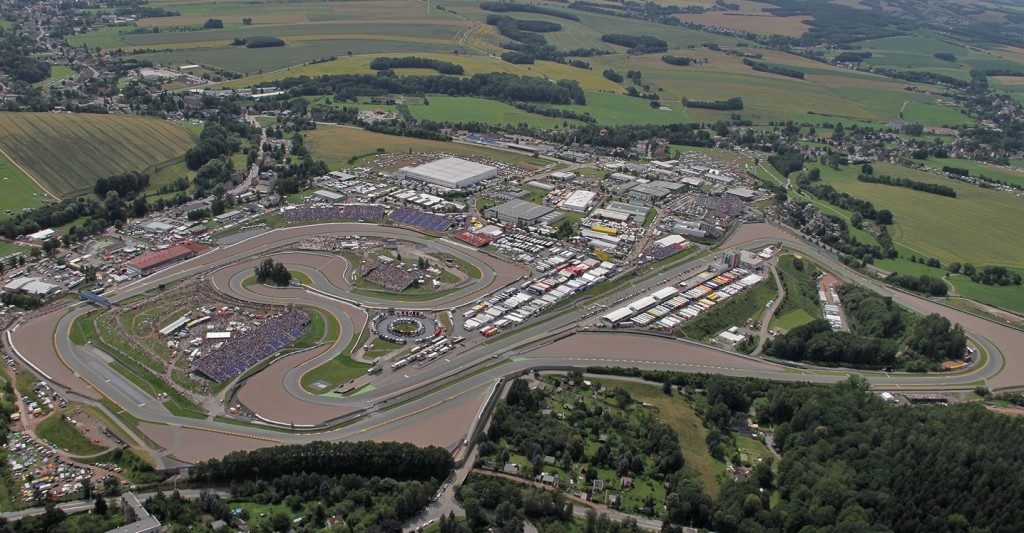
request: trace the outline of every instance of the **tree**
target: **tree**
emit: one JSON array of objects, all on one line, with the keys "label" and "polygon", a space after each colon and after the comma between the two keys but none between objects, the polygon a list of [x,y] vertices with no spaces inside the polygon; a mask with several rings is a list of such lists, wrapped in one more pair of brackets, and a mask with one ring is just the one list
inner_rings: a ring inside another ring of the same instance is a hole
[{"label": "tree", "polygon": [[663,382],[662,386],[662,390],[663,394],[667,395],[671,395],[672,393],[672,382],[669,380],[667,380]]},{"label": "tree", "polygon": [[878,224],[887,225],[892,224],[893,220],[893,215],[891,211],[887,209],[880,209],[876,214],[875,220]]},{"label": "tree", "polygon": [[958,262],[952,262],[947,266],[947,270],[951,273],[955,273],[953,274],[960,272],[961,268],[961,264]]},{"label": "tree", "polygon": [[243,25],[252,25],[253,21],[254,20],[250,17],[243,17],[242,20]]},{"label": "tree", "polygon": [[95,496],[95,500],[93,512],[98,515],[105,516],[108,510],[108,505],[105,498],[102,495],[98,494]]}]

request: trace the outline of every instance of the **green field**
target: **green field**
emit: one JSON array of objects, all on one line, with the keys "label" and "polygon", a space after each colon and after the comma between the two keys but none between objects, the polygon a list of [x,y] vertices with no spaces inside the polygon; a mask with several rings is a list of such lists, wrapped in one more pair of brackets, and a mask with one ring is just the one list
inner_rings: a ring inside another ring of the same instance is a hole
[{"label": "green field", "polygon": [[778,327],[787,330],[811,321],[815,318],[822,316],[818,301],[818,286],[813,276],[820,272],[817,266],[806,259],[802,259],[802,267],[798,270],[795,256],[787,254],[779,257],[777,269],[785,289],[786,294],[778,310],[778,316],[771,319],[771,327]]},{"label": "green field", "polygon": [[[1024,285],[1010,285],[1006,286],[986,285],[974,282],[962,275],[952,275],[948,280],[954,284],[956,294],[970,299],[1019,313],[1024,313]],[[1020,268],[1016,271],[1023,273]]]},{"label": "green field", "polygon": [[190,132],[169,122],[148,118],[114,115],[37,113],[0,113],[0,147],[48,189],[61,199],[89,193],[96,179],[129,171],[142,171],[154,166],[183,156],[186,150],[194,145],[194,137]]},{"label": "green field", "polygon": [[593,92],[586,92],[586,106],[554,106],[579,112],[586,111],[596,118],[601,125],[640,124],[671,124],[691,121],[680,102],[662,102],[662,105],[672,110],[666,111],[652,108],[648,100],[617,94]]},{"label": "green field", "polygon": [[466,122],[474,121],[500,125],[515,125],[526,123],[532,126],[552,129],[562,127],[563,123],[573,126],[581,125],[580,121],[548,117],[524,111],[504,103],[482,98],[430,95],[425,99],[429,104],[425,105],[420,97],[407,99],[410,112],[419,120]]},{"label": "green field", "polygon": [[97,454],[107,449],[93,442],[86,436],[81,433],[59,414],[54,414],[39,424],[36,429],[36,433],[41,439],[55,444],[59,447],[66,450],[73,455],[84,456]]},{"label": "green field", "polygon": [[[20,213],[23,208],[36,208],[47,202],[47,198],[40,188],[33,182],[7,158],[0,154],[0,181],[3,185],[6,194],[0,199],[0,220],[12,215],[3,212],[10,209],[13,214]],[[0,257],[6,254],[0,253]]]},{"label": "green field", "polygon": [[1018,166],[1009,168],[996,166],[980,162],[970,160],[946,158],[933,158],[929,159],[924,163],[933,168],[940,169],[944,166],[948,166],[965,169],[969,171],[971,176],[984,176],[1024,188],[1024,169]]},{"label": "green field", "polygon": [[72,77],[76,75],[76,71],[65,65],[51,65],[51,73],[49,78],[40,82],[33,84],[36,87],[51,87],[57,84],[63,79]]},{"label": "green field", "polygon": [[934,257],[945,263],[956,261],[984,265],[1024,266],[1024,248],[1008,244],[1020,241],[1019,221],[1024,220],[1024,205],[1015,196],[887,163],[874,164],[874,174],[902,177],[924,182],[946,185],[957,191],[957,198],[949,198],[917,191],[907,188],[860,182],[856,180],[860,167],[841,167],[840,171],[822,167],[822,179],[840,191],[861,199],[871,201],[877,209],[890,209],[894,214],[894,224],[888,229],[893,240],[920,256]]}]

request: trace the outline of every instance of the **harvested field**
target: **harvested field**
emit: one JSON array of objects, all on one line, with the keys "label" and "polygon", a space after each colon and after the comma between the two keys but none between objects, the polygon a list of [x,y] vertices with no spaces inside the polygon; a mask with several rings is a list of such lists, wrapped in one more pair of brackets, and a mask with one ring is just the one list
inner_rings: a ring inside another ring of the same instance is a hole
[{"label": "harvested field", "polygon": [[721,27],[764,35],[778,34],[795,37],[799,37],[811,27],[803,22],[811,17],[801,15],[781,17],[761,13],[707,12],[702,14],[680,15],[678,19],[708,26]]},{"label": "harvested field", "polygon": [[196,142],[190,132],[169,122],[156,119],[130,116],[86,114],[24,113],[0,113],[0,146],[12,160],[16,162],[61,199],[90,193],[96,179],[131,171],[143,171],[155,165],[181,157]]}]

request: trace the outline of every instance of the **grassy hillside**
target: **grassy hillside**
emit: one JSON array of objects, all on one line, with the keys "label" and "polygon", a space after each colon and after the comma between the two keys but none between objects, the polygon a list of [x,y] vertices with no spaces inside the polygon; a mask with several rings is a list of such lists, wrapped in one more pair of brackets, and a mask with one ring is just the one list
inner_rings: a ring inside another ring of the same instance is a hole
[{"label": "grassy hillside", "polygon": [[129,171],[141,171],[182,156],[195,142],[193,135],[185,129],[166,121],[132,116],[42,113],[0,113],[0,146],[9,156],[56,195],[62,199],[90,192],[96,179]]},{"label": "grassy hillside", "polygon": [[547,162],[524,155],[473,145],[384,135],[352,127],[335,127],[325,126],[305,134],[305,142],[314,157],[323,159],[334,167],[346,166],[350,156],[362,156],[376,153],[377,149],[381,148],[394,153],[419,152],[442,152],[467,156],[480,156],[517,164],[529,168],[537,168],[544,166]]},{"label": "grassy hillside", "polygon": [[822,167],[822,179],[840,191],[871,202],[879,209],[890,209],[894,214],[895,224],[889,229],[894,241],[922,256],[939,258],[944,264],[953,261],[1011,266],[1024,266],[1024,249],[1009,243],[1019,242],[1019,221],[1024,220],[1024,205],[1015,196],[918,171],[885,163],[874,164],[874,174],[908,178],[917,181],[947,185],[957,191],[957,198],[948,198],[901,187],[859,182],[856,178],[860,168],[843,166],[839,172]]}]

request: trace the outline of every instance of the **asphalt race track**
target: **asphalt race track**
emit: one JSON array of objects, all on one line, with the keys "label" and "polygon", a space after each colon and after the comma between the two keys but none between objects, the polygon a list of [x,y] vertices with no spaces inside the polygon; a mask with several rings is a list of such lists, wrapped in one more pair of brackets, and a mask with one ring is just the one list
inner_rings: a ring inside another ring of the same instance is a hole
[{"label": "asphalt race track", "polygon": [[[81,304],[19,324],[8,337],[20,356],[47,378],[71,390],[71,395],[86,402],[105,396],[143,423],[138,428],[164,449],[161,454],[189,462],[219,456],[231,450],[318,439],[400,440],[451,447],[468,434],[496,379],[546,367],[622,366],[796,381],[834,382],[845,379],[852,371],[788,367],[694,343],[641,334],[580,331],[575,326],[595,322],[599,316],[592,306],[612,304],[625,293],[657,287],[703,268],[715,258],[689,259],[653,275],[622,278],[616,293],[545,314],[493,340],[445,354],[426,366],[412,365],[359,380],[372,384],[372,390],[347,398],[312,395],[300,386],[302,375],[339,354],[364,327],[369,307],[452,309],[512,284],[528,273],[525,269],[455,242],[434,238],[400,227],[359,224],[324,224],[276,229],[218,249],[118,289],[108,296],[116,302],[188,276],[205,276],[216,289],[241,299],[262,303],[307,305],[339,319],[341,334],[335,342],[281,358],[240,386],[237,399],[263,418],[287,426],[318,425],[350,414],[354,418],[343,425],[297,434],[261,423],[229,422],[221,411],[205,419],[176,418],[160,403],[108,367],[105,354],[90,346],[75,346],[67,337],[72,320],[92,308]],[[353,294],[346,278],[351,267],[343,258],[316,252],[282,251],[274,258],[313,280],[310,288],[241,287],[261,255],[311,236],[333,234],[393,237],[455,255],[481,269],[483,277],[429,302],[399,302]],[[963,373],[942,374],[862,373],[876,388],[887,390],[929,390],[970,389],[983,381],[994,390],[1024,385],[1024,333],[879,283],[839,264],[829,253],[769,224],[743,225],[720,250],[740,245],[760,247],[781,242],[822,264],[845,280],[860,283],[920,313],[937,312],[960,324],[989,355],[983,364]]]}]

